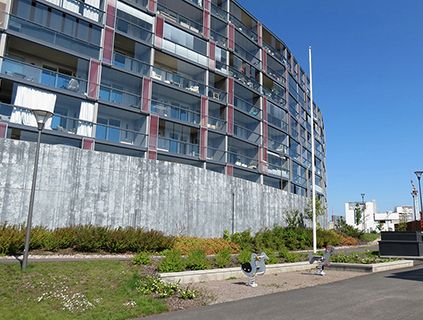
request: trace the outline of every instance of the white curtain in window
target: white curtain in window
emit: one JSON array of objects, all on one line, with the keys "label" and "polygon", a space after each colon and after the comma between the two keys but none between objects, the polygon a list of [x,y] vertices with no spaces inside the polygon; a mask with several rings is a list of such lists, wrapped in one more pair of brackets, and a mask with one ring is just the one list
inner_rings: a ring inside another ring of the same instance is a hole
[{"label": "white curtain in window", "polygon": [[95,104],[84,101],[81,102],[80,110],[79,119],[83,121],[88,121],[86,122],[79,122],[77,132],[78,136],[79,135],[90,137],[92,137],[93,131],[93,127],[92,123],[94,122],[95,110]]},{"label": "white curtain in window", "polygon": [[[56,99],[56,95],[48,92],[42,91],[37,89],[15,84],[15,89],[14,108],[11,115],[10,122],[36,127],[37,125],[35,118],[30,110],[33,109],[47,110],[48,111],[53,112],[54,110]],[[51,117],[45,125],[46,130],[51,128]]]},{"label": "white curtain in window", "polygon": [[80,7],[81,3],[79,1],[75,0],[63,0],[63,8],[64,8],[73,12],[78,13],[79,13],[80,9]]},{"label": "white curtain in window", "polygon": [[98,22],[99,18],[99,11],[93,8],[95,8],[99,9],[100,4],[100,0],[85,0],[85,4],[92,6],[93,7],[85,6],[84,5],[83,16]]}]

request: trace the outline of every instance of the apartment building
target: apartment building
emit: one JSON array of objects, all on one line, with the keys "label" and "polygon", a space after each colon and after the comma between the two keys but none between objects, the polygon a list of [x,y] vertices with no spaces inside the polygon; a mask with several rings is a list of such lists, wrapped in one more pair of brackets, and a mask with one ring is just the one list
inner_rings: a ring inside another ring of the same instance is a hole
[{"label": "apartment building", "polygon": [[55,113],[43,132],[42,143],[70,145],[79,148],[186,164],[255,182],[304,196],[311,195],[311,123],[314,122],[316,181],[316,190],[319,197],[326,197],[325,140],[323,117],[318,107],[314,104],[314,120],[310,116],[309,78],[283,41],[235,1],[225,0],[0,0],[1,10],[0,138],[36,141],[36,127],[29,109],[46,108]]}]

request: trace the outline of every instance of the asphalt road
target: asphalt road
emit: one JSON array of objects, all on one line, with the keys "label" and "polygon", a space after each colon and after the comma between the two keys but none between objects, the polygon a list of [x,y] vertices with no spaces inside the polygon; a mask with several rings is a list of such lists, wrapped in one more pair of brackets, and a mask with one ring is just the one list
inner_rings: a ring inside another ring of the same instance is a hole
[{"label": "asphalt road", "polygon": [[[329,284],[290,291],[221,304],[213,305],[196,309],[171,313],[149,317],[142,319],[195,320],[254,320],[262,319],[269,320],[314,320],[318,319],[327,320],[388,320],[423,319],[423,265],[417,267],[367,275]],[[326,276],[331,276],[329,271]]]}]

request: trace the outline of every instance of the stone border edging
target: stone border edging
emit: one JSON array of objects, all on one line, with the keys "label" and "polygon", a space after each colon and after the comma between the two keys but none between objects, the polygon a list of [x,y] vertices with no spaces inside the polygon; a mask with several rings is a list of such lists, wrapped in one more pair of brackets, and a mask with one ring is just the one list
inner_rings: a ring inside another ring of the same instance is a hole
[{"label": "stone border edging", "polygon": [[[233,267],[235,268],[211,269],[207,270],[189,271],[178,272],[160,273],[159,275],[161,279],[167,282],[179,282],[183,284],[207,281],[225,280],[233,277],[238,278],[245,277],[239,267]],[[366,272],[372,273],[402,268],[411,267],[414,265],[413,261],[405,260],[372,264],[333,263],[331,263],[330,268],[336,270]],[[290,263],[267,265],[266,268],[266,274],[274,274],[293,271],[299,271],[312,269],[316,265],[310,265],[309,262],[298,262],[294,263]]]}]

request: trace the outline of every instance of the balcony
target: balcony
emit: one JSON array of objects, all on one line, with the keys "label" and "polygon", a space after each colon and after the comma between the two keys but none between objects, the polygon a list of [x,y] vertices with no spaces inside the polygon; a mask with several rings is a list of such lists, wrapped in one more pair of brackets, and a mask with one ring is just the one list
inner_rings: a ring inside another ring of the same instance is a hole
[{"label": "balcony", "polygon": [[4,56],[1,68],[1,72],[16,79],[29,81],[35,83],[58,89],[62,89],[81,94],[87,91],[87,80],[54,71],[11,59]]},{"label": "balcony", "polygon": [[261,111],[259,107],[257,107],[251,103],[236,96],[234,96],[234,106],[238,109],[256,118],[260,119],[261,117]]},{"label": "balcony", "polygon": [[286,132],[288,132],[288,123],[285,121],[275,116],[268,113],[267,116],[268,123],[269,123],[281,129]]},{"label": "balcony", "polygon": [[294,173],[292,179],[294,183],[304,187],[306,187],[306,180],[305,178],[295,174]]},{"label": "balcony", "polygon": [[161,101],[153,100],[151,102],[151,111],[163,117],[189,123],[198,125],[200,122],[200,113],[189,109],[189,107],[182,105],[178,103],[167,104]]},{"label": "balcony", "polygon": [[192,157],[198,157],[199,155],[199,145],[168,138],[166,138],[159,136],[158,139],[158,151],[163,151],[178,155],[180,155]]},{"label": "balcony", "polygon": [[279,153],[284,155],[288,155],[288,153],[289,147],[281,141],[273,140],[275,139],[268,138],[268,148],[278,152]]},{"label": "balcony", "polygon": [[240,56],[246,61],[252,64],[255,68],[259,69],[261,68],[261,64],[260,60],[256,57],[256,55],[251,53],[239,45],[237,44],[235,44],[235,52]]},{"label": "balcony", "polygon": [[45,0],[58,6],[89,19],[93,20],[100,23],[103,19],[103,11],[99,9],[103,7],[102,1],[98,1],[97,7],[88,4],[83,1],[77,0]]},{"label": "balcony", "polygon": [[203,7],[203,0],[185,0],[185,1],[193,4],[201,8]]},{"label": "balcony", "polygon": [[149,1],[150,0],[123,0],[126,2],[131,4],[135,7],[141,9],[147,9]]},{"label": "balcony", "polygon": [[226,49],[227,47],[227,37],[221,33],[218,32],[212,29],[210,31],[210,37],[217,45]]},{"label": "balcony", "polygon": [[287,61],[283,55],[283,52],[280,52],[280,50],[277,50],[275,47],[264,41],[263,42],[263,47],[265,51],[266,51],[268,55],[274,57],[280,61],[283,65],[287,65]]},{"label": "balcony", "polygon": [[287,179],[289,179],[289,175],[288,162],[284,162],[286,163],[282,165],[280,162],[280,164],[274,163],[268,163],[268,168],[267,173],[276,176],[281,177]]},{"label": "balcony", "polygon": [[218,149],[216,148],[208,147],[207,150],[207,160],[208,160],[221,163],[225,163],[226,161],[226,152],[223,150]]},{"label": "balcony", "polygon": [[230,21],[232,22],[236,29],[243,33],[244,34],[253,41],[256,42],[257,42],[258,38],[256,30],[255,30],[251,27],[249,27],[242,22],[237,18],[235,16],[231,15],[230,17]]},{"label": "balcony", "polygon": [[283,106],[286,104],[286,99],[285,101],[283,90],[274,88],[270,89],[266,87],[262,87],[263,93],[266,97],[274,103],[278,105]]},{"label": "balcony", "polygon": [[203,27],[202,23],[200,23],[180,14],[173,10],[158,2],[157,6],[157,10],[165,17],[167,21],[170,21],[180,25],[185,28],[194,32],[200,34],[202,33]]},{"label": "balcony", "polygon": [[222,132],[226,132],[226,122],[224,119],[213,117],[209,115],[208,117],[208,121],[207,126],[209,129],[216,130]]},{"label": "balcony", "polygon": [[152,25],[144,20],[137,18],[121,10],[117,10],[116,21],[116,30],[136,40],[150,44],[152,43]]},{"label": "balcony", "polygon": [[139,75],[149,76],[150,74],[151,66],[145,62],[141,61],[120,53],[118,52],[114,52],[113,55],[113,65],[121,69],[135,73]]},{"label": "balcony", "polygon": [[100,31],[98,28],[98,40],[93,37],[83,40],[54,30],[39,24],[35,23],[29,21],[13,15],[10,15],[9,22],[9,30],[17,32],[27,36],[31,38],[40,40],[42,42],[58,46],[71,51],[78,55],[81,54],[97,59],[99,58],[100,46],[95,44],[96,42],[100,43]]},{"label": "balcony", "polygon": [[244,127],[239,124],[234,122],[234,136],[235,136],[242,139],[247,140],[255,144],[259,144],[261,136],[257,133],[249,129]]},{"label": "balcony", "polygon": [[256,79],[246,76],[243,72],[239,71],[233,67],[229,66],[229,74],[235,79],[239,81],[243,84],[254,90],[255,90],[260,93],[261,91],[261,86],[259,82]]},{"label": "balcony", "polygon": [[257,170],[258,168],[258,162],[256,158],[251,157],[235,152],[228,152],[228,163],[230,163],[239,167],[246,168],[253,170]]},{"label": "balcony", "polygon": [[217,17],[226,21],[228,20],[228,15],[227,11],[222,8],[218,6],[213,3],[211,3],[211,11],[212,15],[213,15]]},{"label": "balcony", "polygon": [[130,92],[121,89],[106,85],[102,84],[100,87],[100,91],[99,100],[107,102],[114,104],[130,107],[135,109],[140,110],[140,96]]},{"label": "balcony", "polygon": [[226,104],[227,102],[227,95],[226,91],[209,86],[208,89],[208,97],[217,101],[221,103]]},{"label": "balcony", "polygon": [[205,95],[206,87],[204,83],[185,77],[178,73],[165,70],[158,67],[153,67],[151,77],[158,80],[171,85],[188,91],[196,94]]},{"label": "balcony", "polygon": [[284,70],[278,70],[278,71],[269,66],[269,63],[267,66],[267,74],[275,80],[280,84],[285,85],[286,81],[284,77]]},{"label": "balcony", "polygon": [[111,143],[122,144],[140,148],[147,148],[147,135],[143,133],[136,131],[122,128],[110,125],[100,124],[95,124],[96,133],[96,137],[95,135],[97,141],[105,141]]}]

